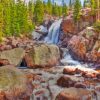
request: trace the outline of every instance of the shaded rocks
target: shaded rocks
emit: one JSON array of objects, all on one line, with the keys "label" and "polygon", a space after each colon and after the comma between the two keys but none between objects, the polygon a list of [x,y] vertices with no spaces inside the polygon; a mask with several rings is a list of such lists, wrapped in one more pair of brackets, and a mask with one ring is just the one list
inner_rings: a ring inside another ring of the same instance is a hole
[{"label": "shaded rocks", "polygon": [[33,49],[28,53],[26,54],[25,59],[27,66],[31,68],[43,67],[47,66],[45,67],[53,66],[57,65],[59,63],[60,57],[60,53],[59,48],[55,45],[41,44],[37,44],[35,45],[34,45]]},{"label": "shaded rocks", "polygon": [[14,48],[16,49],[7,50],[0,52],[0,63],[1,67],[3,65],[10,65],[19,66],[20,65],[25,54],[25,51],[21,48]]},{"label": "shaded rocks", "polygon": [[69,88],[70,87],[74,87],[76,83],[81,82],[83,82],[85,80],[81,77],[79,77],[67,75],[64,75],[60,77],[57,81],[57,85],[62,86],[60,87],[65,87]]},{"label": "shaded rocks", "polygon": [[69,88],[65,89],[59,93],[57,97],[56,96],[56,100],[91,100],[92,98],[92,93],[88,90],[82,89],[72,88]]},{"label": "shaded rocks", "polygon": [[25,100],[29,100],[30,98],[31,93],[32,95],[32,85],[29,83],[27,78],[24,73],[23,73],[19,70],[12,66],[4,66],[0,68],[0,100],[21,100],[19,99]]}]

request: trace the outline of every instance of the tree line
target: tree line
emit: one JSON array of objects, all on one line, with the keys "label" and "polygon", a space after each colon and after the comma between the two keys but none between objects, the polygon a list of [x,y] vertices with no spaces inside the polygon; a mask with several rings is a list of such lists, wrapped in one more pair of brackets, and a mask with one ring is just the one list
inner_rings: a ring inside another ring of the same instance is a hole
[{"label": "tree line", "polygon": [[43,20],[45,13],[51,15],[57,16],[61,16],[62,14],[66,14],[67,12],[67,7],[65,3],[64,4],[64,0],[62,0],[63,4],[63,6],[60,6],[55,3],[52,3],[51,0],[47,0],[49,1],[46,3],[41,0],[36,0],[36,2],[34,2],[31,0],[27,3],[25,1],[21,0],[0,0],[0,41],[3,36],[20,36],[18,35],[27,33],[31,32],[34,28],[35,23],[36,24],[40,24]]},{"label": "tree line", "polygon": [[[42,23],[45,15],[46,14],[53,16],[55,16],[59,17],[64,15],[66,16],[69,9],[74,9],[73,15],[74,17],[75,22],[77,22],[79,20],[80,16],[81,4],[80,0],[75,0],[73,3],[73,0],[70,0],[69,5],[69,6],[62,0],[62,4],[61,5],[57,5],[54,1],[52,4],[51,0],[46,1],[48,2],[43,2],[43,0],[37,0],[34,2],[31,0],[27,3],[26,4],[25,0],[0,0],[0,41],[3,36],[19,36],[21,34],[26,34],[32,31],[33,30],[35,25],[38,25]],[[91,6],[93,12],[91,13],[95,13],[96,3],[96,1],[94,0],[84,0],[84,3],[83,7]]]}]

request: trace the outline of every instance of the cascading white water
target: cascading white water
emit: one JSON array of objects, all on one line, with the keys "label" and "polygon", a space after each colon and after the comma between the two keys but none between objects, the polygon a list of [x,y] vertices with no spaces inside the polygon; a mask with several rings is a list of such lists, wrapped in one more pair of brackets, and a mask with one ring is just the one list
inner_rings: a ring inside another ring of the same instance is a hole
[{"label": "cascading white water", "polygon": [[[61,33],[60,31],[60,27],[62,20],[61,18],[60,20],[56,20],[51,26],[48,31],[48,34],[44,40],[45,43],[56,44],[59,42],[59,37]],[[73,60],[71,56],[68,52],[68,51],[65,50],[64,53],[63,59],[61,61],[62,64],[67,65],[80,65],[80,62]]]},{"label": "cascading white water", "polygon": [[58,20],[56,20],[51,26],[48,31],[48,35],[47,36],[44,40],[44,42],[48,43],[57,44],[59,42],[60,30],[60,25],[62,21],[62,19]]}]

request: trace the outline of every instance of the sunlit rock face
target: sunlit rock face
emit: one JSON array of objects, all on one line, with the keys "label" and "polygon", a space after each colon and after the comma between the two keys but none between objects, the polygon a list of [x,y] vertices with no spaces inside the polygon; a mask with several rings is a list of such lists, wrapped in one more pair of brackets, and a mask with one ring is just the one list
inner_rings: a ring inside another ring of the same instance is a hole
[{"label": "sunlit rock face", "polygon": [[76,59],[80,60],[84,60],[85,58],[86,53],[86,49],[88,44],[86,44],[87,42],[85,38],[83,37],[77,36],[73,36],[70,40],[68,44],[68,47],[72,56],[75,58],[76,56]]},{"label": "sunlit rock face", "polygon": [[51,43],[51,45],[45,44],[36,44],[38,45],[34,45],[33,49],[25,56],[25,60],[27,64],[27,66],[32,68],[45,67],[54,66],[58,64],[60,59],[60,53],[59,49],[56,45],[52,45]]},{"label": "sunlit rock face", "polygon": [[23,73],[19,70],[12,66],[2,66],[0,69],[0,100],[17,100],[21,99],[25,100],[29,100],[30,96],[32,92],[32,88],[30,83],[29,83],[27,78],[24,73]]},{"label": "sunlit rock face", "polygon": [[100,52],[99,50],[100,46],[99,33],[95,31],[92,27],[87,27],[87,28],[80,32],[76,35],[68,34],[63,37],[66,37],[62,39],[62,46],[67,47],[73,59],[74,58],[76,60],[78,60],[88,62],[95,63],[99,64],[100,62]]},{"label": "sunlit rock face", "polygon": [[0,62],[1,60],[1,65],[10,65],[19,66],[20,65],[25,54],[24,49],[20,48],[14,48],[16,49],[7,50],[0,52],[0,60],[1,58]]}]

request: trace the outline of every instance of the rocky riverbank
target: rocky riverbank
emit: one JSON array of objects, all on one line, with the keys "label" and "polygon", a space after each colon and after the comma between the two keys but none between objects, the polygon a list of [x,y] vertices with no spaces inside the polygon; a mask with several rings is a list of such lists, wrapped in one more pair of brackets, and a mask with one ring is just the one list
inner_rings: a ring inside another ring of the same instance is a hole
[{"label": "rocky riverbank", "polygon": [[[50,30],[45,30],[45,33],[44,31],[45,27],[43,26],[42,26],[32,34],[31,38],[22,36],[20,37],[12,37],[4,38],[2,43],[0,43],[0,100],[99,100],[100,98],[100,72],[95,70],[93,70],[90,68],[86,68],[79,62],[86,63],[88,66],[88,63],[92,63],[94,68],[96,67],[100,68],[100,34],[91,27],[85,28],[80,32],[73,33],[75,30],[71,19],[65,19],[68,20],[63,23],[61,19],[60,20],[53,22],[55,23],[51,26]],[[42,41],[38,41],[44,38],[46,36],[47,38]],[[73,66],[71,65],[73,65],[72,61],[77,64]],[[57,24],[61,22],[61,27]],[[71,66],[67,66],[69,62]],[[60,32],[60,27],[63,30],[61,31]],[[66,57],[68,58],[66,62]],[[76,61],[72,60],[74,59],[78,61]],[[68,23],[69,21],[69,24],[65,24]],[[56,37],[56,42],[55,40]]]}]

